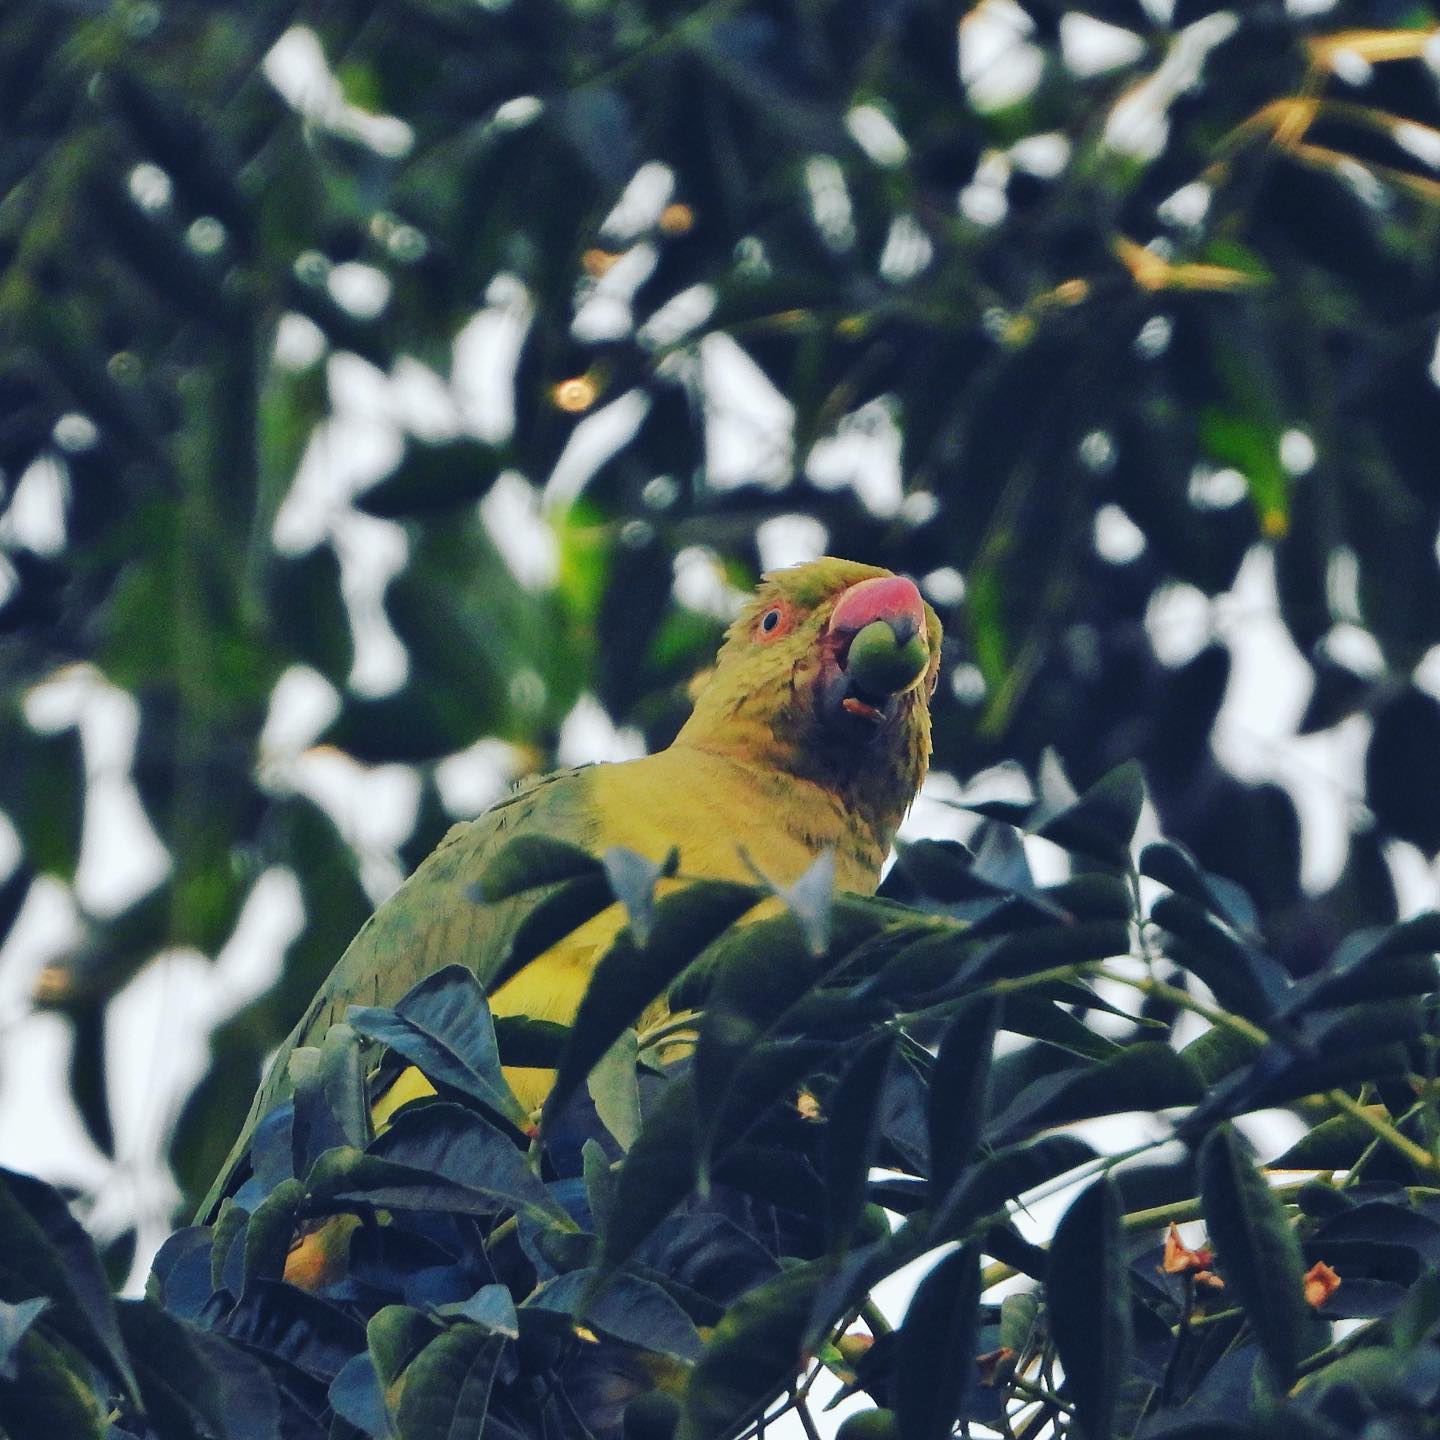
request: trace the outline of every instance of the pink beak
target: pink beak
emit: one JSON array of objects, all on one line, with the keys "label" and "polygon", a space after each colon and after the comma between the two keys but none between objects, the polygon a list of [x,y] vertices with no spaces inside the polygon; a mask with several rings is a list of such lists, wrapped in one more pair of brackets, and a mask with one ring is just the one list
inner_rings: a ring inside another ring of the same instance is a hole
[{"label": "pink beak", "polygon": [[852,637],[871,623],[881,619],[889,624],[896,635],[897,642],[903,644],[916,634],[924,634],[926,627],[925,603],[913,581],[901,576],[888,576],[865,580],[849,588],[841,598],[831,616],[828,629],[842,639]]}]

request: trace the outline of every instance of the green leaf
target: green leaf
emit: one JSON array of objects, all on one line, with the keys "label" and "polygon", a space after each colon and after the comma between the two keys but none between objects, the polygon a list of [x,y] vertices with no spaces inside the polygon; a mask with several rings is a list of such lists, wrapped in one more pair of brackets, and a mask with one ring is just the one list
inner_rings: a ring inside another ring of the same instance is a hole
[{"label": "green leaf", "polygon": [[545,1122],[558,1115],[564,1103],[625,1030],[635,1025],[649,1007],[702,951],[753,906],[758,897],[755,888],[721,881],[694,881],[658,903],[649,944],[639,949],[631,935],[623,931],[596,967],[576,1015],[545,1110]]},{"label": "green leaf", "polygon": [[[143,1403],[151,1421],[159,1431],[194,1429],[205,1435],[230,1436],[233,1415],[227,1402],[233,1400],[204,1352],[198,1348],[192,1328],[177,1321],[151,1300],[120,1302],[117,1315],[136,1369]],[[263,1381],[256,1399],[257,1412],[263,1401]]]},{"label": "green leaf", "polygon": [[371,1355],[362,1351],[348,1360],[328,1387],[327,1398],[331,1408],[339,1419],[355,1427],[372,1440],[393,1440],[396,1434],[393,1419]]},{"label": "green leaf", "polygon": [[1129,1377],[1132,1361],[1131,1300],[1119,1195],[1112,1181],[1107,1176],[1091,1184],[1074,1200],[1059,1223],[1051,1245],[1046,1290],[1051,1330],[1081,1426],[1089,1440],[1109,1440],[1114,1433],[1121,1389]]},{"label": "green leaf", "polygon": [[1413,1349],[1431,1339],[1440,1325],[1440,1271],[1431,1269],[1421,1276],[1410,1288],[1400,1306],[1390,1318],[1389,1327],[1394,1343],[1402,1349]]},{"label": "green leaf", "polygon": [[574,1270],[542,1285],[526,1302],[527,1306],[566,1314],[596,1330],[646,1350],[687,1362],[696,1360],[703,1344],[692,1320],[661,1286],[636,1276],[622,1273],[603,1276],[597,1269]]},{"label": "green leaf", "polygon": [[290,1178],[280,1182],[255,1209],[245,1229],[243,1273],[246,1286],[255,1278],[279,1280],[283,1277],[287,1257],[296,1234],[298,1212],[306,1197],[306,1186],[301,1180]]},{"label": "green leaf", "polygon": [[646,1115],[642,1128],[616,1176],[613,1202],[602,1235],[601,1269],[608,1272],[620,1268],[694,1186],[696,1167],[693,1088],[688,1076],[672,1080]]},{"label": "green leaf", "polygon": [[500,1056],[504,1066],[543,1068],[553,1069],[560,1059],[569,1030],[567,1025],[520,1016],[492,1016]]},{"label": "green leaf", "polygon": [[1217,1082],[1255,1059],[1264,1047],[1264,1042],[1246,1036],[1229,1027],[1217,1025],[1199,1035],[1179,1052],[1195,1071],[1207,1088],[1214,1086]]},{"label": "green leaf", "polygon": [[936,1195],[947,1193],[970,1161],[987,1113],[991,1056],[1002,1007],[998,1000],[981,998],[968,1003],[955,1014],[941,1038],[927,1094],[927,1116],[931,1163],[930,1183]]},{"label": "green leaf", "polygon": [[1200,905],[1241,933],[1254,933],[1257,927],[1255,908],[1248,895],[1232,880],[1203,871],[1190,852],[1176,842],[1162,841],[1149,844],[1141,851],[1138,868],[1141,875],[1151,878]]},{"label": "green leaf", "polygon": [[388,1390],[412,1361],[443,1329],[434,1320],[413,1307],[399,1304],[383,1306],[370,1318],[366,1330],[366,1346],[374,1371],[382,1388]]},{"label": "green leaf", "polygon": [[0,782],[0,796],[20,835],[28,864],[37,873],[53,875],[69,883],[79,860],[85,791],[84,768],[78,728],[70,728],[54,734],[40,734],[19,727],[7,739],[19,742],[19,754],[12,754],[6,767],[10,775]]},{"label": "green leaf", "polygon": [[1158,897],[1152,906],[1151,918],[1172,934],[1165,947],[1167,955],[1205,982],[1225,1008],[1251,1019],[1268,1020],[1283,1000],[1289,981],[1276,960],[1214,919],[1199,903],[1177,893]]},{"label": "green leaf", "polygon": [[972,1224],[1000,1210],[1007,1201],[1095,1159],[1095,1150],[1074,1135],[1059,1134],[1003,1149],[963,1170],[956,1185],[934,1204],[931,1225],[934,1242],[964,1236]]},{"label": "green leaf", "polygon": [[751,1422],[794,1378],[803,1363],[803,1342],[816,1289],[824,1271],[814,1262],[787,1270],[736,1300],[715,1328],[690,1376],[675,1440],[721,1440]]},{"label": "green leaf", "polygon": [[224,1322],[224,1334],[251,1352],[262,1354],[270,1361],[291,1367],[328,1386],[352,1355],[363,1347],[364,1328],[347,1311],[310,1293],[282,1282],[256,1279]]},{"label": "green leaf", "polygon": [[437,1313],[447,1317],[464,1319],[481,1325],[492,1333],[510,1339],[519,1338],[519,1322],[517,1312],[509,1290],[504,1284],[492,1283],[483,1286],[467,1300],[437,1307]]},{"label": "green leaf", "polygon": [[209,1368],[215,1409],[224,1416],[223,1440],[270,1440],[280,1429],[280,1401],[275,1382],[262,1362],[224,1338],[191,1327],[187,1332],[189,1339]]},{"label": "green leaf", "polygon": [[638,1051],[637,1038],[634,1030],[625,1030],[593,1067],[587,1079],[587,1090],[601,1121],[623,1151],[631,1147],[640,1130],[641,1112],[637,1069]]},{"label": "green leaf", "polygon": [[1128,955],[1131,949],[1131,932],[1128,922],[1111,920],[1083,921],[1071,923],[1051,923],[1025,928],[1003,938],[979,945],[972,939],[972,952],[959,976],[968,985],[977,985],[983,981],[1022,977],[1059,966],[1078,965],[1105,958]]},{"label": "green leaf", "polygon": [[344,1022],[330,1025],[318,1047],[301,1047],[290,1054],[290,1075],[294,1085],[294,1120],[292,1139],[295,1172],[302,1175],[317,1156],[325,1150],[341,1144],[362,1148],[370,1137],[369,1112],[361,1070],[358,1038],[354,1029]]},{"label": "green leaf", "polygon": [[608,881],[598,869],[595,873],[564,882],[530,909],[514,934],[504,955],[499,960],[494,972],[484,977],[489,992],[493,993],[536,958],[615,903]]},{"label": "green leaf", "polygon": [[[1006,996],[1003,1029],[1011,1033],[1041,1040],[1089,1060],[1105,1060],[1115,1055],[1121,1047],[1117,1042],[1091,1028],[1051,999],[1028,992],[1017,992]],[[1067,1003],[1088,1003],[1082,1000],[1071,1000]]]},{"label": "green leaf", "polygon": [[[484,903],[495,904],[532,890],[562,882],[604,877],[602,862],[580,847],[556,840],[542,834],[521,834],[512,839],[487,867],[477,886],[478,896]],[[613,898],[606,880],[606,902]]]},{"label": "green leaf", "polygon": [[876,1124],[884,1092],[885,1077],[895,1051],[896,1033],[887,1029],[865,1042],[840,1077],[828,1100],[823,1146],[826,1207],[826,1227],[831,1253],[841,1253],[850,1242],[867,1199],[867,1182],[878,1140]]},{"label": "green leaf", "polygon": [[313,1199],[368,1204],[378,1208],[424,1209],[435,1208],[485,1215],[507,1207],[522,1210],[549,1224],[574,1225],[551,1197],[514,1143],[476,1114],[452,1103],[438,1103],[399,1111],[392,1126],[363,1153],[351,1148],[335,1148],[318,1159],[305,1183]]},{"label": "green leaf", "polygon": [[890,906],[837,895],[831,909],[829,954],[822,960],[813,955],[798,919],[789,914],[731,929],[708,958],[714,976],[700,1025],[693,1071],[702,1162],[707,1169],[722,1134],[746,1128],[784,1088],[811,1072],[825,1052],[846,1042],[868,1023],[890,1012],[888,1005],[863,988],[821,989],[866,953],[868,944],[883,946],[895,915]]},{"label": "green leaf", "polygon": [[1036,1129],[1130,1111],[1150,1111],[1197,1104],[1204,1098],[1204,1087],[1190,1062],[1161,1041],[1141,1041],[1126,1047],[1105,1060],[1086,1063],[1030,1082],[986,1129],[987,1139],[1004,1144]]},{"label": "green leaf", "polygon": [[1201,1200],[1210,1238],[1215,1246],[1229,1291],[1245,1312],[1278,1386],[1288,1389],[1301,1362],[1325,1343],[1326,1329],[1304,1299],[1303,1288],[1304,1265],[1299,1242],[1278,1200],[1254,1165],[1239,1134],[1228,1124],[1213,1129],[1200,1148],[1197,1163]]},{"label": "green leaf", "polygon": [[33,1437],[64,1436],[66,1440],[106,1440],[111,1431],[107,1418],[111,1408],[107,1398],[95,1393],[79,1355],[33,1328],[21,1339],[17,1348],[18,1381],[11,1383],[0,1380],[0,1405],[8,1432],[23,1440]]},{"label": "green leaf", "polygon": [[1432,942],[1440,942],[1436,924],[1440,917],[1429,915],[1418,917],[1379,935],[1362,931],[1346,938],[1324,969],[1299,981],[1287,996],[1281,1012],[1291,1017],[1325,1008],[1427,994],[1437,987],[1437,967]]},{"label": "green leaf", "polygon": [[908,1307],[899,1333],[894,1405],[905,1440],[946,1440],[962,1415],[966,1397],[975,1381],[980,1288],[980,1253],[978,1245],[968,1245],[944,1257],[923,1277]]},{"label": "green leaf", "polygon": [[483,1432],[493,1384],[506,1341],[481,1326],[464,1322],[454,1325],[430,1342],[406,1370],[396,1420],[400,1440],[469,1440]]},{"label": "green leaf", "polygon": [[1071,805],[1045,822],[1036,833],[1069,851],[1088,856],[1122,870],[1129,870],[1131,863],[1130,848],[1145,797],[1144,779],[1139,765],[1132,761],[1117,767],[1092,786]]},{"label": "green leaf", "polygon": [[51,1303],[48,1298],[41,1296],[16,1303],[0,1301],[0,1379],[15,1380],[18,1374],[14,1358],[16,1349],[25,1334],[38,1317]]},{"label": "green leaf", "polygon": [[1270,533],[1277,533],[1272,527],[1285,527],[1289,509],[1289,477],[1281,462],[1280,437],[1276,429],[1255,416],[1208,406],[1200,416],[1200,433],[1206,449],[1213,458],[1240,471],[1245,477],[1256,512]]},{"label": "green leaf", "polygon": [[108,1280],[90,1239],[69,1211],[58,1192],[38,1179],[0,1168],[0,1299],[15,1301],[43,1296],[54,1302],[45,1323],[102,1366],[131,1396],[137,1396],[136,1381],[119,1328]]},{"label": "green leaf", "polygon": [[520,1128],[528,1123],[528,1116],[504,1079],[494,1027],[483,987],[468,968],[453,964],[431,974],[416,985],[391,1009],[351,1006],[347,1012],[348,1023],[362,1035],[382,1043],[416,1066],[438,1089],[456,1091],[475,1100]]},{"label": "green leaf", "polygon": [[613,1209],[616,1186],[616,1177],[603,1147],[597,1140],[589,1138],[582,1147],[582,1165],[586,1196],[594,1223],[593,1228],[603,1234]]},{"label": "green leaf", "polygon": [[[1278,1170],[1348,1170],[1375,1140],[1375,1131],[1362,1121],[1347,1114],[1334,1116],[1313,1127],[1283,1153],[1271,1162],[1271,1167]],[[1377,1106],[1377,1112],[1383,1112],[1384,1106]]]}]

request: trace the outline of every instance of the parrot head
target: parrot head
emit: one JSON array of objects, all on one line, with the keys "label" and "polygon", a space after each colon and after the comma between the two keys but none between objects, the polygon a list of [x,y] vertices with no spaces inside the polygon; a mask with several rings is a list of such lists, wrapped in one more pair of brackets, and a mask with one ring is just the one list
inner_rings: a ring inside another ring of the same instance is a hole
[{"label": "parrot head", "polygon": [[713,669],[677,742],[746,758],[827,787],[868,817],[887,843],[924,778],[930,752],[929,701],[939,673],[942,625],[913,582],[881,568],[828,557],[767,574],[729,629]]}]

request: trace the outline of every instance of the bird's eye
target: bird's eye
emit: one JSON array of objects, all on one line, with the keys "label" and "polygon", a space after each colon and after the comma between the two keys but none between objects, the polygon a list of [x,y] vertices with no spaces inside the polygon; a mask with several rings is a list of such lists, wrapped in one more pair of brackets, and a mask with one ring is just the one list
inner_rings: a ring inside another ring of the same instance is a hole
[{"label": "bird's eye", "polygon": [[767,634],[775,631],[781,621],[781,613],[778,608],[767,611],[761,619],[761,629]]}]

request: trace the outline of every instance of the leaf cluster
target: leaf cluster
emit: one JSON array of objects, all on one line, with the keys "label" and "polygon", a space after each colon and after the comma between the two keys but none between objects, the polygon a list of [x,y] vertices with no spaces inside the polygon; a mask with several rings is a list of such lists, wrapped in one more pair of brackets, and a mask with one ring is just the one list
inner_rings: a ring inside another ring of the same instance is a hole
[{"label": "leaf cluster", "polygon": [[[987,845],[907,847],[880,897],[862,900],[803,883],[773,919],[744,919],[764,889],[696,882],[654,899],[657,869],[530,839],[499,858],[482,889],[522,894],[527,863],[537,882],[601,867],[632,913],[571,1028],[494,1019],[468,970],[440,970],[388,1011],[357,1007],[294,1065],[295,1096],[268,1115],[214,1227],[181,1229],[160,1252],[145,1300],[112,1302],[98,1257],[58,1194],[10,1172],[0,1185],[0,1413],[12,1440],[47,1434],[62,1413],[72,1435],[227,1440],[254,1437],[633,1436],[726,1440],[793,1409],[812,1427],[820,1395],[864,1396],[878,1427],[909,1440],[940,1440],[961,1426],[1018,1436],[1342,1435],[1433,1432],[1440,1342],[1440,1172],[1433,916],[1359,938],[1324,972],[1290,983],[1250,928],[1247,898],[1166,841],[1128,858],[1144,795],[1138,770],[1126,766],[1078,797],[987,820]],[[1263,1169],[1234,1122],[1282,1105],[1304,1124],[1304,1138]],[[503,1070],[516,1061],[554,1066],[558,1081],[536,1127],[517,1109]],[[894,1326],[874,1303],[874,1287],[923,1256],[933,1262]],[[1037,885],[1012,822],[1066,850],[1071,878]],[[1135,1112],[1150,1117],[1147,1138],[1120,1154],[1090,1144],[1094,1121]],[[371,1107],[406,1066],[418,1066],[435,1089],[374,1122]],[[1030,1208],[1056,1193],[1069,1198],[1052,1236],[1030,1224]],[[1182,1244],[1171,1222],[1204,1221],[1205,1243]],[[656,1024],[654,1000],[687,1008]]]}]

